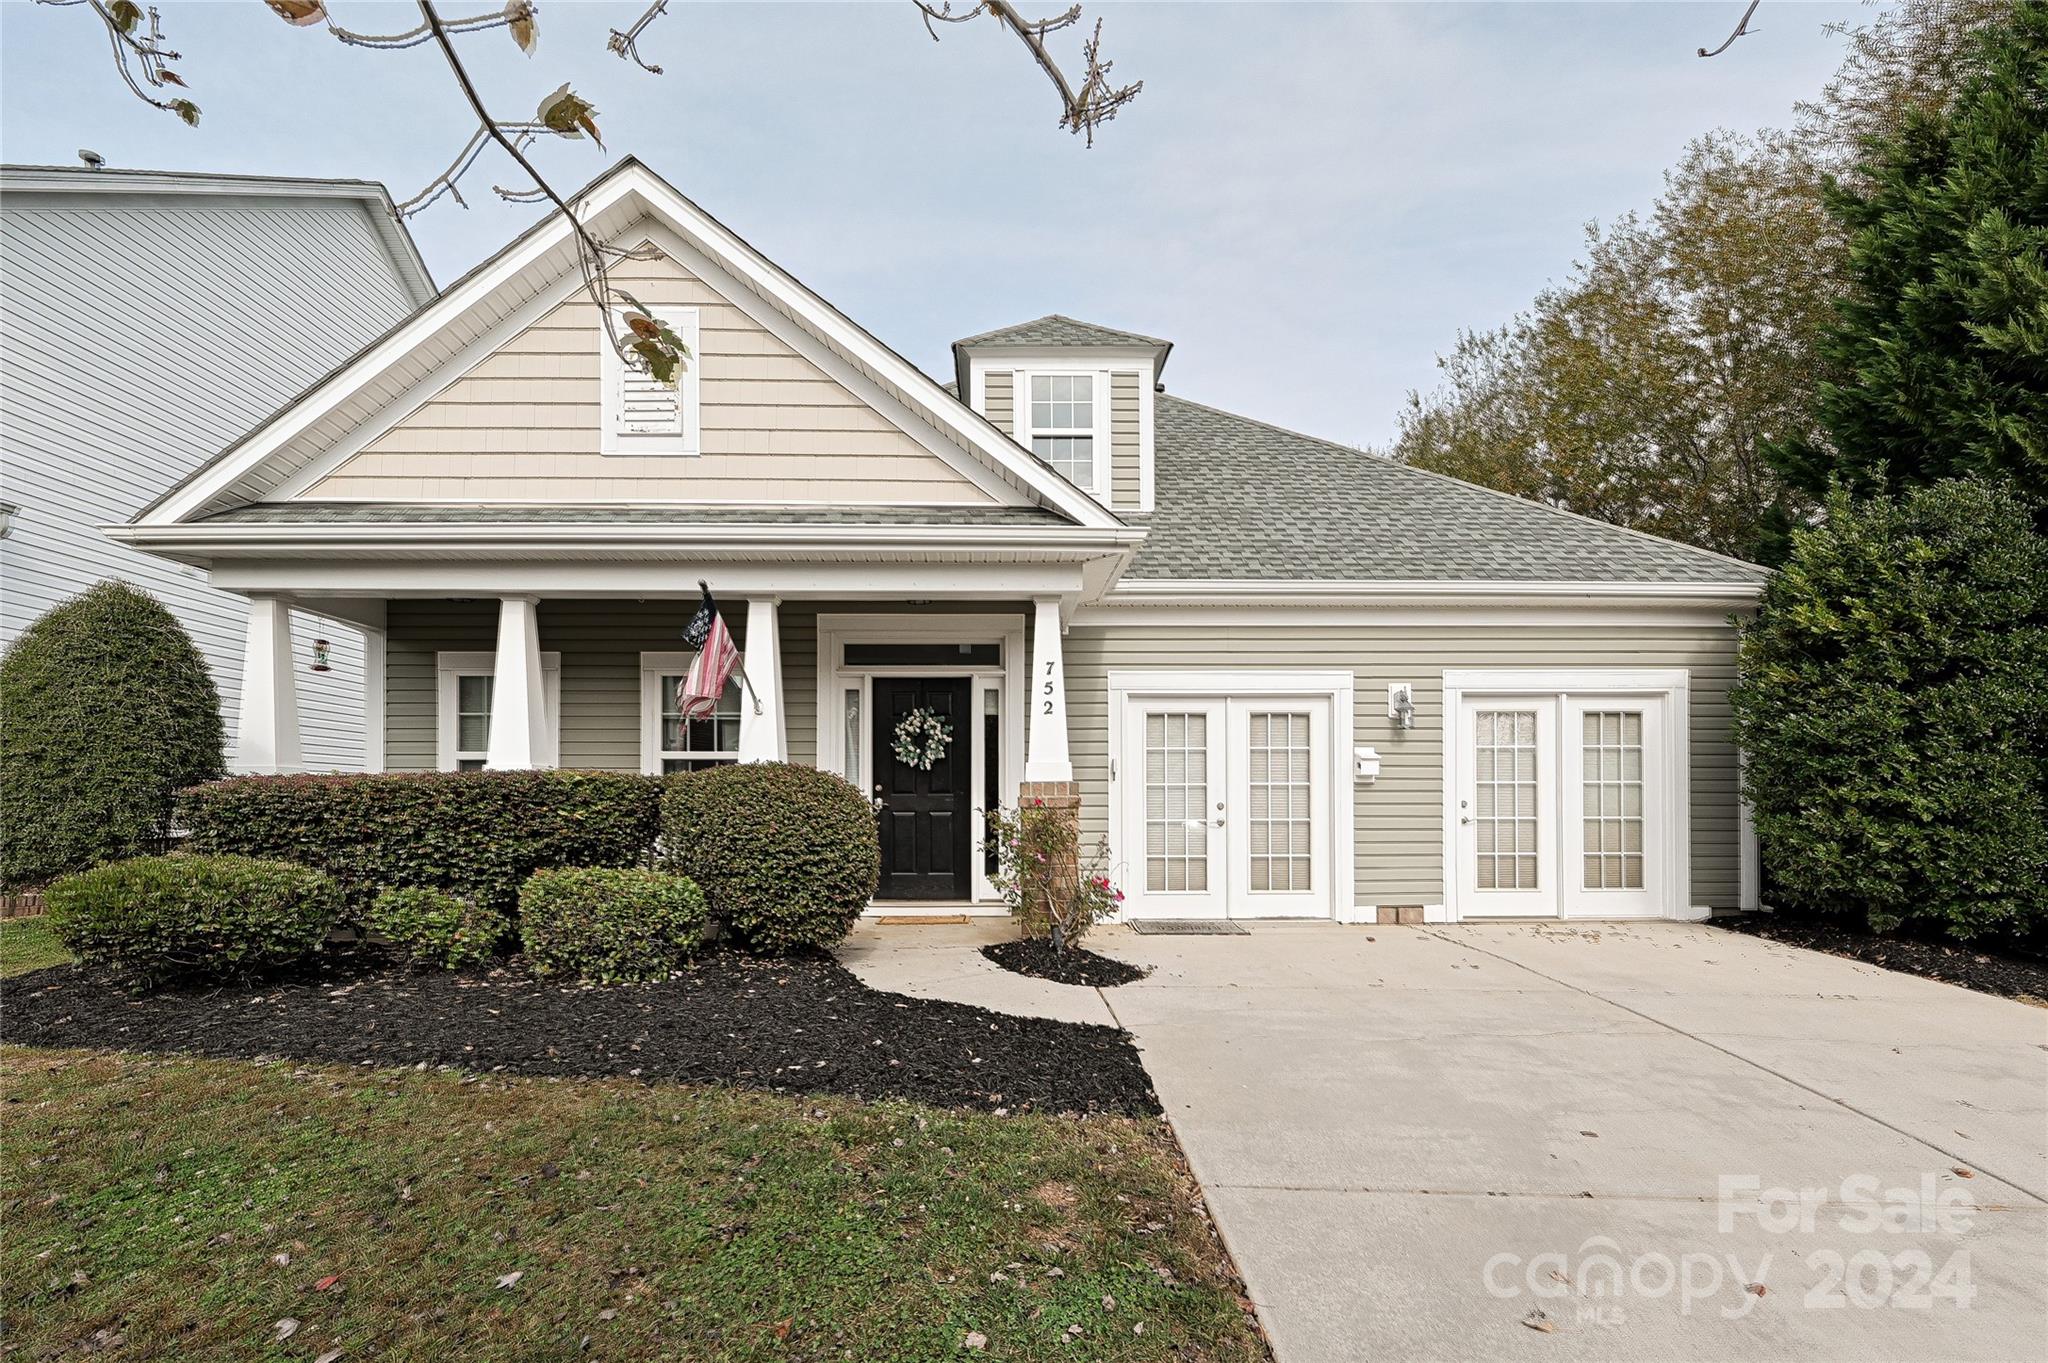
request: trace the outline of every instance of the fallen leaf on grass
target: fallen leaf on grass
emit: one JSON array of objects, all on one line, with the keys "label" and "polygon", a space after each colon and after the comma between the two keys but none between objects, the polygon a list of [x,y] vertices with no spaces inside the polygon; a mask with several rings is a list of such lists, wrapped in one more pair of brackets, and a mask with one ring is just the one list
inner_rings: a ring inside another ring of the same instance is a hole
[{"label": "fallen leaf on grass", "polygon": [[513,1271],[502,1275],[496,1279],[496,1287],[500,1289],[509,1289],[517,1285],[524,1275],[523,1271]]},{"label": "fallen leaf on grass", "polygon": [[283,1318],[276,1322],[274,1328],[274,1342],[282,1342],[293,1336],[300,1327],[300,1322],[293,1318]]},{"label": "fallen leaf on grass", "polygon": [[337,1284],[340,1280],[339,1275],[328,1275],[315,1282],[313,1290],[317,1292],[326,1292]]},{"label": "fallen leaf on grass", "polygon": [[979,1351],[985,1349],[988,1340],[985,1335],[976,1331],[970,1331],[965,1336],[962,1343],[963,1348]]}]

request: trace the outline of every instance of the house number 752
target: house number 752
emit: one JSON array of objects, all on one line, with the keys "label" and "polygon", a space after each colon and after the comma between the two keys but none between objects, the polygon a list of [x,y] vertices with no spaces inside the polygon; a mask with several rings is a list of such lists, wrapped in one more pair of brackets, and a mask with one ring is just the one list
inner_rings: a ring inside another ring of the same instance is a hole
[{"label": "house number 752", "polygon": [[1042,714],[1051,715],[1055,712],[1052,698],[1056,693],[1056,663],[1048,660],[1045,665],[1046,676],[1042,686],[1042,695],[1047,698],[1042,701]]}]

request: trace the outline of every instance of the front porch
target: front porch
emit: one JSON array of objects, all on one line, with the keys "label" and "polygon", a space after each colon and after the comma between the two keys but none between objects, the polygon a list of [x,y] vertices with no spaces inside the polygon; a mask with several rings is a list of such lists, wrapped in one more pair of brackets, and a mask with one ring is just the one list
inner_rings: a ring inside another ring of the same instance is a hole
[{"label": "front porch", "polygon": [[[356,625],[365,634],[365,767],[383,772],[563,767],[665,774],[730,762],[791,761],[835,771],[875,798],[882,813],[884,868],[874,912],[1001,912],[981,839],[982,811],[1029,797],[1075,800],[1069,756],[1061,594],[928,597],[888,600],[793,591],[732,591],[711,579],[721,611],[742,653],[746,682],[735,679],[712,717],[688,720],[676,711],[675,686],[691,663],[679,636],[699,600],[692,576],[677,574],[683,589],[629,596],[537,592],[365,597],[252,592],[245,685],[235,723],[237,768],[264,773],[302,770],[296,678],[311,642],[288,633],[295,603]],[[930,709],[948,721],[953,737],[929,771],[906,765],[891,752],[893,728],[910,709]]]}]

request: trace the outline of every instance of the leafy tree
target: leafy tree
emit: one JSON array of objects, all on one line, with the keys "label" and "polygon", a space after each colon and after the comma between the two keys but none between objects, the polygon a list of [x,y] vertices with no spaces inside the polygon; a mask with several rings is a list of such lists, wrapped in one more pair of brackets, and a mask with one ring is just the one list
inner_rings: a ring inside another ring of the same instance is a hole
[{"label": "leafy tree", "polygon": [[1860,913],[1879,931],[1913,919],[1940,925],[1956,937],[2048,925],[2048,688],[2048,540],[2033,532],[2027,508],[2009,489],[1981,480],[1953,480],[1855,502],[1839,487],[1830,495],[1823,524],[1795,534],[1791,558],[1766,589],[1758,619],[1743,632],[1740,681],[1731,696],[1735,736],[1748,755],[1745,788],[1778,903],[1810,911]]},{"label": "leafy tree", "polygon": [[1564,285],[1539,294],[1531,310],[1497,331],[1465,334],[1441,364],[1447,384],[1429,397],[1411,393],[1393,454],[1405,461],[1630,527],[1742,556],[1770,555],[1775,537],[1811,504],[1789,493],[1763,457],[1766,441],[1816,435],[1809,396],[1819,376],[1808,341],[1828,312],[1841,237],[1819,202],[1820,168],[1790,139],[1754,140],[1718,134],[1694,141],[1646,220],[1631,215],[1587,235],[1587,256]]},{"label": "leafy tree", "polygon": [[2011,479],[2041,517],[2048,518],[2048,3],[2014,5],[2005,21],[1981,30],[1974,72],[1946,112],[1913,108],[1897,134],[1872,146],[1867,189],[1835,188],[1829,202],[1851,232],[1845,293],[1838,320],[1823,330],[1818,349],[1835,376],[1819,386],[1818,417],[1829,441],[1789,441],[1773,455],[1789,482],[1816,491],[1837,477],[1854,491],[1976,473]]},{"label": "leafy tree", "polygon": [[98,863],[157,850],[168,829],[174,794],[180,788],[222,776],[224,735],[218,694],[203,657],[174,617],[151,596],[124,582],[106,582],[54,607],[22,633],[0,661],[0,707],[7,735],[0,753],[0,884],[31,885]]}]

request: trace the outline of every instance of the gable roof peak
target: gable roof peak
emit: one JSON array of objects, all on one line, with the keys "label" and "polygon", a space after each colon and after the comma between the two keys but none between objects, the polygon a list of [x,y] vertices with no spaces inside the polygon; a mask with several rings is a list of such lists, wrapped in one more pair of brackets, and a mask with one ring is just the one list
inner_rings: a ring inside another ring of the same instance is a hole
[{"label": "gable roof peak", "polygon": [[1088,322],[1053,312],[1032,320],[992,330],[954,342],[955,351],[979,347],[1108,346],[1148,347],[1157,350],[1161,368],[1173,342],[1151,336]]}]

